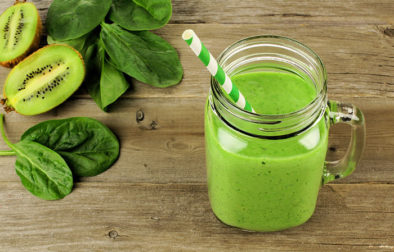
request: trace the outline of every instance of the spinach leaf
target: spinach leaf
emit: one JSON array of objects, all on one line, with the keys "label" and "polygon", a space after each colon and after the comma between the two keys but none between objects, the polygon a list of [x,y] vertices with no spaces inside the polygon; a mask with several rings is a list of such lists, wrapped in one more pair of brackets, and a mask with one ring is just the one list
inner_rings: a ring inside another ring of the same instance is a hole
[{"label": "spinach leaf", "polygon": [[86,64],[87,74],[84,83],[89,93],[102,110],[107,111],[109,106],[117,100],[120,96],[126,92],[130,85],[126,80],[122,72],[118,71],[113,65],[110,59],[106,55],[104,48],[101,41],[94,31],[79,38],[65,41],[57,41],[48,35],[47,40],[49,44],[65,44],[74,48],[80,52],[83,57]]},{"label": "spinach leaf", "polygon": [[100,81],[100,90],[102,109],[106,110],[108,106],[116,101],[122,94],[126,92],[129,87],[129,83],[126,81],[125,77],[122,72],[118,71],[113,65],[113,63],[105,58],[102,65],[102,69]]},{"label": "spinach leaf", "polygon": [[62,41],[53,39],[49,34],[47,37],[47,43],[50,44],[64,44],[72,47],[81,53],[82,56],[84,56],[84,54],[86,47],[87,40],[90,34],[85,34],[85,35],[79,38],[68,40]]},{"label": "spinach leaf", "polygon": [[106,51],[115,65],[117,69],[142,82],[158,87],[168,87],[179,83],[182,78],[183,70],[176,50],[162,38],[148,31],[134,32],[126,31],[116,24],[111,24],[101,23],[102,28],[100,36],[103,42]]},{"label": "spinach leaf", "polygon": [[75,175],[80,176],[93,176],[105,171],[115,162],[119,155],[119,144],[118,140],[111,130],[97,120],[85,117],[76,117],[68,119],[51,120],[40,123],[27,130],[21,137],[22,141],[33,141],[41,144],[55,151],[61,155],[67,163]]},{"label": "spinach leaf", "polygon": [[27,141],[21,141],[16,144],[10,143],[6,136],[4,131],[3,118],[4,117],[1,113],[0,118],[0,129],[4,140],[7,144],[14,152],[17,157],[16,164],[16,172],[20,178],[22,183],[26,189],[36,196],[46,200],[53,200],[63,198],[71,192],[73,185],[73,177],[70,169],[62,157],[54,151],[38,143],[26,140]]},{"label": "spinach leaf", "polygon": [[136,31],[157,29],[167,24],[171,17],[172,13],[172,7],[171,0],[113,0],[111,10],[109,16],[110,20],[118,24],[124,28],[132,31]]},{"label": "spinach leaf", "polygon": [[54,0],[49,8],[46,22],[48,33],[53,39],[63,41],[78,38],[90,32],[102,22],[109,11],[112,1],[110,0]]},{"label": "spinach leaf", "polygon": [[[113,103],[129,88],[129,84],[126,80],[122,72],[118,71],[113,65],[110,59],[107,58],[104,48],[100,39],[97,45],[96,45],[94,57],[89,61],[89,66],[86,80],[85,80],[89,93],[101,109],[107,111],[109,105]],[[101,72],[100,76],[97,74]]]},{"label": "spinach leaf", "polygon": [[97,42],[89,48],[90,53],[88,58],[89,59],[85,60],[86,66],[86,70],[87,70],[85,79],[83,85],[85,85],[90,95],[101,109],[105,111],[106,108],[102,106],[100,90],[101,64],[104,51],[99,49]]},{"label": "spinach leaf", "polygon": [[16,153],[17,159],[15,164],[16,172],[20,178],[22,183],[26,189],[36,196],[46,200],[54,200],[63,198],[72,191],[73,183],[73,178],[72,173],[66,162],[59,154],[40,144],[30,141],[20,141],[12,147]]},{"label": "spinach leaf", "polygon": [[78,38],[67,40],[57,40],[53,38],[49,35],[47,37],[47,43],[50,44],[64,44],[70,46],[79,51],[86,61],[85,56],[86,52],[89,47],[93,44],[95,44],[99,37],[99,31],[96,29]]}]

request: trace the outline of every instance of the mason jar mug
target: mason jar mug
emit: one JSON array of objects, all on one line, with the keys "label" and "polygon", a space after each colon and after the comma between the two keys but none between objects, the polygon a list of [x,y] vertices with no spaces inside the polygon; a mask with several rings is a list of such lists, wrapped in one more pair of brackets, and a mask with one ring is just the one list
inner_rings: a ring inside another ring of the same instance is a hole
[{"label": "mason jar mug", "polygon": [[[205,110],[205,134],[208,190],[211,207],[217,218],[226,224],[243,229],[257,231],[275,231],[297,226],[307,221],[313,214],[317,199],[319,188],[326,183],[349,175],[355,168],[363,150],[365,139],[365,126],[362,112],[355,105],[327,100],[326,71],[320,59],[311,49],[292,39],[276,36],[257,36],[244,39],[235,43],[223,51],[218,58],[218,62],[230,77],[241,74],[262,72],[269,73],[284,73],[302,78],[314,88],[315,96],[311,102],[298,110],[279,114],[263,114],[248,112],[236,106],[222,90],[218,82],[211,78],[211,87]],[[328,144],[329,127],[337,123],[345,123],[351,125],[351,140],[346,154],[342,159],[334,162],[325,161]]]}]

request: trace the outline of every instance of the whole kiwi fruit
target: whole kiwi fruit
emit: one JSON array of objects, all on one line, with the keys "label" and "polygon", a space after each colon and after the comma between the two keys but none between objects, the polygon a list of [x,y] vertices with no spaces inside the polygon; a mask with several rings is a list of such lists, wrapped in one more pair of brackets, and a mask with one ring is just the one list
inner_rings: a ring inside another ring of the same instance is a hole
[{"label": "whole kiwi fruit", "polygon": [[4,87],[4,97],[1,101],[6,112],[15,111],[24,115],[34,115],[43,113],[50,110],[62,103],[74,93],[79,87],[83,81],[85,76],[85,69],[84,62],[80,53],[73,48],[66,45],[55,44],[44,47],[30,55],[13,68],[6,79]]},{"label": "whole kiwi fruit", "polygon": [[42,29],[42,23],[37,9],[33,3],[27,2],[24,0],[16,0],[15,4],[3,12],[0,17],[0,65],[7,67],[12,67],[22,60],[33,51],[37,49],[39,46]]}]

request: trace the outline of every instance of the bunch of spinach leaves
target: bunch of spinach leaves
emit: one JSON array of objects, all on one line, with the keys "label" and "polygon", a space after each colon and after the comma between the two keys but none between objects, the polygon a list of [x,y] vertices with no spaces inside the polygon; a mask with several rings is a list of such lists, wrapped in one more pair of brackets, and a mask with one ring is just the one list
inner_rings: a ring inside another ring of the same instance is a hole
[{"label": "bunch of spinach leaves", "polygon": [[68,44],[80,52],[86,62],[87,74],[84,82],[88,91],[100,108],[107,111],[109,105],[115,102],[131,86],[124,75],[125,74],[135,79],[153,86],[162,88],[178,84],[182,80],[183,70],[177,52],[167,41],[149,31],[164,26],[170,20],[172,13],[172,7],[171,0],[54,0],[49,9],[47,17],[48,44],[57,43]]},{"label": "bunch of spinach leaves", "polygon": [[8,139],[5,134],[3,122],[3,114],[0,114],[0,129],[4,140],[11,149],[11,151],[0,151],[0,156],[9,156],[16,155],[17,159],[15,164],[16,172],[25,188],[34,195],[46,200],[62,199],[72,191],[73,183],[73,176],[94,176],[106,170],[115,162],[119,155],[119,142],[113,132],[100,122],[91,118],[83,117],[79,117],[57,120],[51,120],[40,123],[32,127],[25,132],[18,143],[12,144]]}]

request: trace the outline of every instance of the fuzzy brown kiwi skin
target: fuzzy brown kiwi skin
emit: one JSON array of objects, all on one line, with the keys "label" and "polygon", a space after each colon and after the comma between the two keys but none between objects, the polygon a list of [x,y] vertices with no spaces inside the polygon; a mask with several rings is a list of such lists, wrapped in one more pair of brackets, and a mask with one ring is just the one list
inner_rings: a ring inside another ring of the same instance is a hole
[{"label": "fuzzy brown kiwi skin", "polygon": [[[37,8],[36,8],[38,20],[37,21],[37,26],[34,39],[28,49],[20,56],[14,59],[7,61],[0,62],[0,65],[8,68],[12,68],[25,58],[32,52],[38,49],[40,43],[42,31],[42,22],[39,14]],[[25,0],[16,0],[15,4],[13,5],[22,4],[26,2],[26,0]]]},{"label": "fuzzy brown kiwi skin", "polygon": [[[70,46],[63,44],[50,44],[52,45],[48,45],[36,51],[32,54],[25,59],[27,59],[31,57],[42,50],[49,47],[56,46],[62,46],[70,48],[76,52],[80,58],[83,64],[83,67],[84,75],[86,75],[86,68],[85,63],[83,57],[78,50],[77,50]],[[5,86],[4,84],[3,91],[3,99],[0,99],[0,104],[3,105],[3,108],[6,113],[8,113],[14,111],[19,114],[24,115],[24,114],[17,111],[11,106],[7,105],[7,98],[5,92]],[[12,69],[8,76],[5,82],[6,84],[7,82],[9,77],[12,73],[13,71]],[[47,110],[42,112],[43,113],[47,112],[55,108],[51,108]],[[30,116],[32,115],[28,115],[26,116]],[[78,89],[74,92],[75,93]],[[70,96],[71,97],[72,93]]]}]

